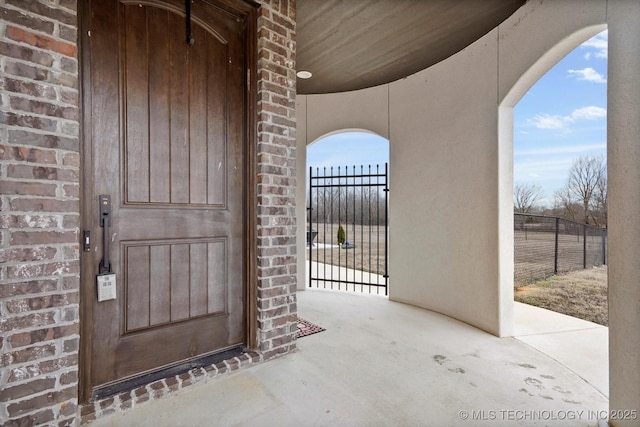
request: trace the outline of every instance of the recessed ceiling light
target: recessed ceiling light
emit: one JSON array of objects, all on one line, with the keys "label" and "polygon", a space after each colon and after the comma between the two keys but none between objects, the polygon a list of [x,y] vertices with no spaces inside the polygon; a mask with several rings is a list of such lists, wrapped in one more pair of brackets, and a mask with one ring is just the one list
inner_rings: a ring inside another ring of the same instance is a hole
[{"label": "recessed ceiling light", "polygon": [[308,79],[312,77],[312,73],[308,71],[300,71],[296,74],[298,78],[304,79]]}]

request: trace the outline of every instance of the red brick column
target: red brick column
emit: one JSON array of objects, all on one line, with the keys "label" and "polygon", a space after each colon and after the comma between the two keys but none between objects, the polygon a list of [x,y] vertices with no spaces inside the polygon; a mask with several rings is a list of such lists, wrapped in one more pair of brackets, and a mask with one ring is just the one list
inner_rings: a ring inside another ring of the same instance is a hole
[{"label": "red brick column", "polygon": [[296,147],[295,97],[296,93],[295,58],[295,0],[264,0],[261,7],[258,22],[258,162],[257,166],[258,180],[258,252],[258,339],[259,347],[265,359],[288,352],[295,348],[296,320],[297,316],[296,297],[297,284],[295,203],[296,185],[295,157]]},{"label": "red brick column", "polygon": [[[79,424],[77,401],[79,330],[79,194],[80,158],[76,0],[3,0],[0,12],[0,236],[0,425]],[[264,0],[260,10],[258,23],[257,190],[257,239],[258,277],[257,290],[259,351],[152,383],[81,408],[84,421],[118,411],[126,411],[147,400],[159,398],[187,386],[295,349],[296,315],[295,130],[295,0]]]},{"label": "red brick column", "polygon": [[0,425],[72,424],[77,411],[77,398],[79,325],[78,288],[79,284],[78,239],[79,215],[79,136],[77,36],[76,0],[44,1],[4,0],[0,10],[0,74],[2,89],[0,100],[0,412]]}]

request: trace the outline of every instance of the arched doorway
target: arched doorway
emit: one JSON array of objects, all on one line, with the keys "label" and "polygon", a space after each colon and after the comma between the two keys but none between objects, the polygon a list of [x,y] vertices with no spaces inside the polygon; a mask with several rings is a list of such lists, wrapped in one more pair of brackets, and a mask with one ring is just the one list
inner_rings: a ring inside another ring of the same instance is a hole
[{"label": "arched doorway", "polygon": [[603,31],[580,45],[561,60],[534,84],[520,100],[514,110],[514,236],[516,300],[607,326],[606,244],[607,195],[606,168],[606,136],[607,31]]},{"label": "arched doorway", "polygon": [[307,149],[308,173],[306,179],[306,286],[328,289],[363,292],[384,295],[388,295],[388,200],[389,188],[388,175],[389,145],[387,140],[373,133],[352,130],[332,133],[316,140]]},{"label": "arched doorway", "polygon": [[[543,169],[545,164],[556,172],[567,172],[571,166],[571,160],[566,164],[567,159],[552,161],[554,155],[578,153],[584,151],[599,150],[603,153],[606,148],[606,138],[604,146],[593,143],[564,149],[560,145],[523,149],[521,145],[516,149],[514,162],[514,130],[521,131],[523,116],[514,114],[514,108],[527,92],[535,91],[535,85],[553,66],[569,53],[581,54],[580,50],[575,50],[582,44],[606,29],[606,25],[596,25],[577,31],[551,48],[526,71],[508,93],[499,107],[499,143],[503,153],[501,160],[503,166],[501,176],[501,203],[502,221],[501,240],[508,249],[501,252],[501,260],[504,274],[512,278],[515,270],[514,253],[514,240],[517,236],[514,230],[513,198],[514,182],[514,164],[521,160],[518,156],[528,152],[532,163],[538,162],[535,166]],[[603,120],[606,115],[606,102],[602,105],[588,105],[577,107],[566,103],[566,97],[556,91],[556,106],[561,99],[569,110],[565,112],[554,111],[540,112],[531,116],[529,124],[532,128],[561,130],[569,125],[593,119]],[[600,350],[599,365],[596,370],[584,365],[584,372],[577,372],[604,394],[608,396],[608,371],[605,364],[608,360],[606,327],[603,334],[599,332]],[[605,78],[591,67],[585,66],[583,68],[571,67],[564,71],[569,78],[588,80],[593,84]],[[562,355],[554,355],[554,349],[549,349],[550,339],[529,341],[524,341],[546,353],[561,361]],[[508,324],[511,320],[507,317],[513,316],[513,335],[518,336],[523,334],[523,330],[518,327],[517,320],[522,321],[521,315],[513,310],[505,310],[511,313],[504,318]],[[513,300],[513,282],[504,277],[501,281],[501,294],[505,296],[510,295],[509,301]],[[532,335],[553,332],[549,327],[555,327],[557,323],[548,321],[546,325],[541,324],[540,329],[527,329],[527,333]],[[537,324],[534,317],[527,319],[529,326]],[[556,338],[561,339],[565,331],[557,331]],[[515,182],[522,182],[522,170]],[[563,345],[569,343],[570,339],[565,337]],[[602,135],[606,137],[606,126],[602,130]],[[553,70],[548,78],[554,78]],[[575,102],[584,102],[583,98]],[[578,353],[582,349],[575,349]],[[511,304],[505,301],[505,305]]]}]

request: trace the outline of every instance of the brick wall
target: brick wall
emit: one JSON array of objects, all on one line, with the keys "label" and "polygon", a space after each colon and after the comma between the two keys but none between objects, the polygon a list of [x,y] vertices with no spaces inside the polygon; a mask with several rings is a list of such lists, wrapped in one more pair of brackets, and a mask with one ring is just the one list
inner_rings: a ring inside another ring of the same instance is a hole
[{"label": "brick wall", "polygon": [[297,279],[295,205],[296,182],[295,85],[295,0],[264,0],[262,4],[258,21],[258,196],[257,218],[258,222],[258,334],[259,348],[267,358],[295,349]]},{"label": "brick wall", "polygon": [[[80,418],[77,402],[79,330],[79,190],[80,162],[76,0],[3,0],[0,9],[0,176],[0,425],[77,424]],[[258,176],[257,245],[258,351],[221,363],[162,380],[81,408],[84,422],[113,412],[127,410],[148,400],[168,395],[186,386],[294,350],[296,324],[295,123],[295,0],[265,0],[259,13],[258,32],[258,95],[257,170]]]},{"label": "brick wall", "polygon": [[2,90],[0,107],[0,425],[67,424],[74,420],[77,410],[77,398],[79,326],[79,264],[78,260],[79,194],[79,146],[78,71],[76,37],[77,20],[75,0],[43,1],[3,0],[0,12],[0,75]]}]

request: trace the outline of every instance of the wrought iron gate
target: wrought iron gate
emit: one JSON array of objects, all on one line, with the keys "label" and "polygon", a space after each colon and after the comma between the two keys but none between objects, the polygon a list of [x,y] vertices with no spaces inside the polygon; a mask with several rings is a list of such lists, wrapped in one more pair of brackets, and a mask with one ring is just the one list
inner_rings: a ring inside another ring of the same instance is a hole
[{"label": "wrought iron gate", "polygon": [[310,168],[309,175],[307,233],[307,252],[309,287],[313,286],[341,290],[354,290],[363,292],[388,294],[389,277],[388,272],[388,164],[385,163],[382,171],[379,165],[364,167],[344,167],[316,169]]}]

